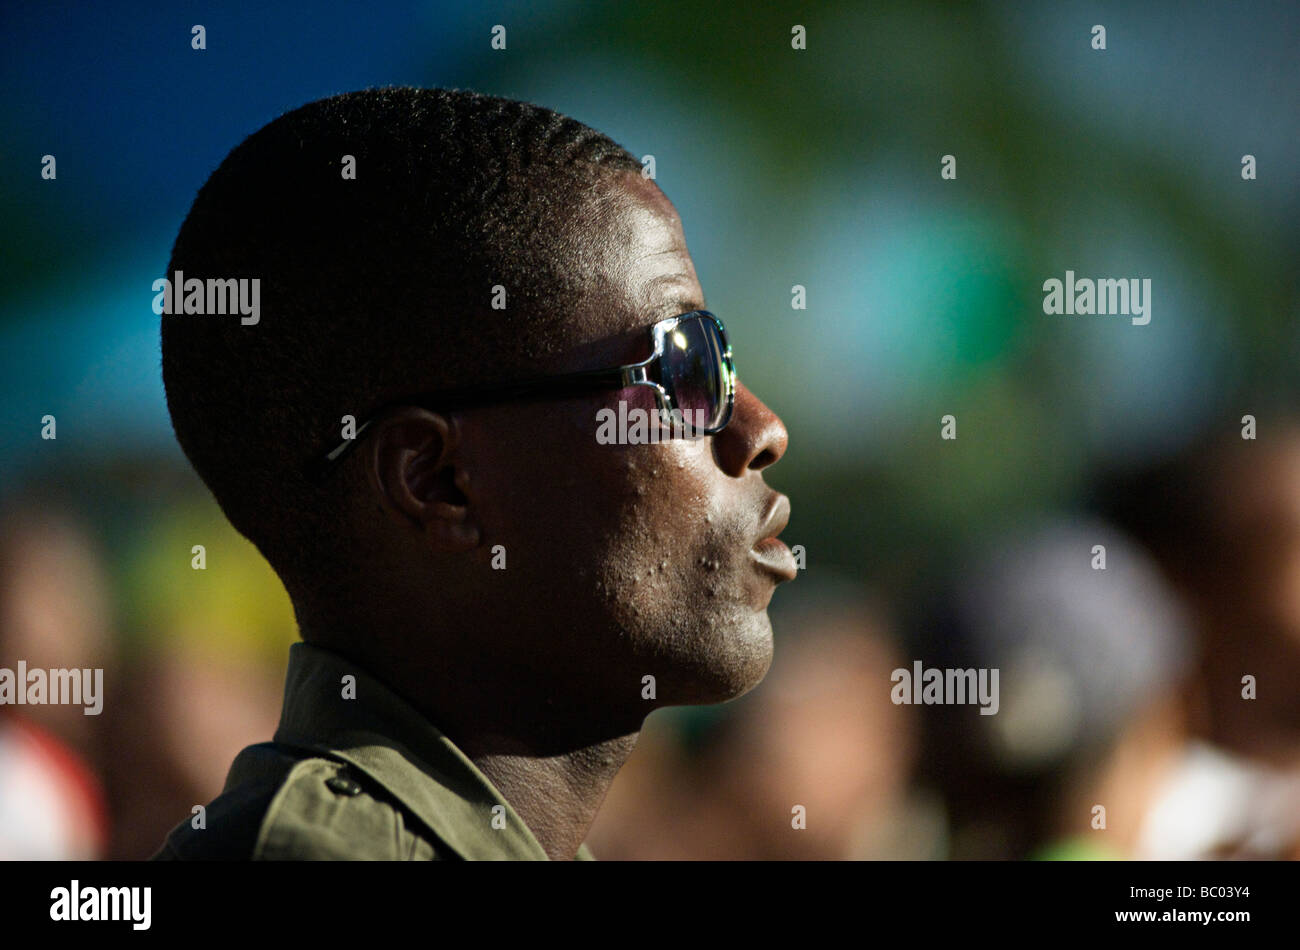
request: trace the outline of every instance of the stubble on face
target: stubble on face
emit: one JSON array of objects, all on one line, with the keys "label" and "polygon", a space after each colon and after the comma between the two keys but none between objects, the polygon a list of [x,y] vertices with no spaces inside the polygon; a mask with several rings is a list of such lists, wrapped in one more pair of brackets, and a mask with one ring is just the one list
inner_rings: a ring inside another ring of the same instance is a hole
[{"label": "stubble on face", "polygon": [[594,594],[602,600],[628,650],[646,664],[645,673],[655,675],[659,704],[720,702],[736,697],[761,681],[772,659],[772,631],[766,611],[772,583],[756,571],[748,556],[758,524],[753,514],[730,503],[734,496],[718,494],[701,467],[715,465],[707,451],[686,458],[672,449],[647,445],[645,452],[627,453],[624,487],[629,502],[619,512],[593,578]]}]

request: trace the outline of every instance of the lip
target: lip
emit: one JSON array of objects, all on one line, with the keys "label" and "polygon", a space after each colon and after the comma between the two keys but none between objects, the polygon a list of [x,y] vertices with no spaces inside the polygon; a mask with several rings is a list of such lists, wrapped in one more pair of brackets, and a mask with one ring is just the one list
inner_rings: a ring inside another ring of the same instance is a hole
[{"label": "lip", "polygon": [[767,506],[760,537],[751,548],[751,559],[761,568],[783,580],[793,580],[797,575],[797,569],[791,549],[777,537],[788,525],[791,509],[788,497],[780,493],[775,493]]}]

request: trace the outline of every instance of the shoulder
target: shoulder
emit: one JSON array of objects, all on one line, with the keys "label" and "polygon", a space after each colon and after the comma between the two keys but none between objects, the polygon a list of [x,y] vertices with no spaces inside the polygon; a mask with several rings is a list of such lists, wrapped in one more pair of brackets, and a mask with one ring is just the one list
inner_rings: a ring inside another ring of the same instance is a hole
[{"label": "shoulder", "polygon": [[246,748],[234,762],[224,792],[206,807],[202,823],[191,817],[173,830],[154,859],[162,860],[433,860],[441,857],[433,843],[412,829],[403,809],[382,788],[342,762],[271,742]]},{"label": "shoulder", "polygon": [[255,845],[253,859],[264,860],[429,860],[438,857],[431,843],[410,828],[403,810],[385,791],[342,763],[313,757],[296,764],[270,802]]}]

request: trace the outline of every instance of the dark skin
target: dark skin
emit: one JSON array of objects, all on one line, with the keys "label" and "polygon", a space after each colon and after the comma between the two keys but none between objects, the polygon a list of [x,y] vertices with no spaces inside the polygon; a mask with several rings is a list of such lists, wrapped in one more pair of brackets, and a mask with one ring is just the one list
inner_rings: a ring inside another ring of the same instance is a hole
[{"label": "dark skin", "polygon": [[[356,587],[369,593],[347,651],[404,696],[458,745],[512,805],[552,859],[574,859],[616,774],[631,753],[645,717],[658,706],[727,702],[757,685],[772,662],[772,631],[766,610],[776,584],[795,576],[788,548],[774,539],[789,518],[789,501],[765,484],[764,471],[784,454],[788,437],[780,419],[740,382],[729,427],[712,436],[637,445],[598,444],[596,411],[645,401],[639,393],[600,392],[446,413],[401,409],[375,425],[346,464],[364,468],[364,496],[348,517],[366,553],[368,575]],[[651,355],[649,326],[661,319],[706,306],[676,211],[654,182],[634,173],[622,175],[577,214],[568,241],[569,257],[589,291],[550,318],[564,322],[567,346],[548,371],[558,373],[630,363]],[[493,556],[503,550],[507,569],[492,569]],[[654,697],[646,698],[646,676],[654,676]]]}]

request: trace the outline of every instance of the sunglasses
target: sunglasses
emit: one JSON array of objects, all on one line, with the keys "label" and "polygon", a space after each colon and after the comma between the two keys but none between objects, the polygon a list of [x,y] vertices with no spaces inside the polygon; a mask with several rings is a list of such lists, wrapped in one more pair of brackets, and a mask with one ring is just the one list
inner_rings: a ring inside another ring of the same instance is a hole
[{"label": "sunglasses", "polygon": [[642,362],[602,369],[531,378],[508,383],[419,394],[389,403],[372,412],[357,428],[354,436],[307,463],[305,473],[311,481],[319,481],[348,453],[369,426],[387,411],[404,406],[416,406],[434,411],[467,408],[527,398],[571,396],[600,390],[642,389],[653,395],[661,423],[672,426],[674,435],[687,437],[719,433],[730,421],[734,407],[736,374],[731,349],[723,323],[711,312],[698,310],[661,320],[649,328],[654,348],[653,354]]}]

